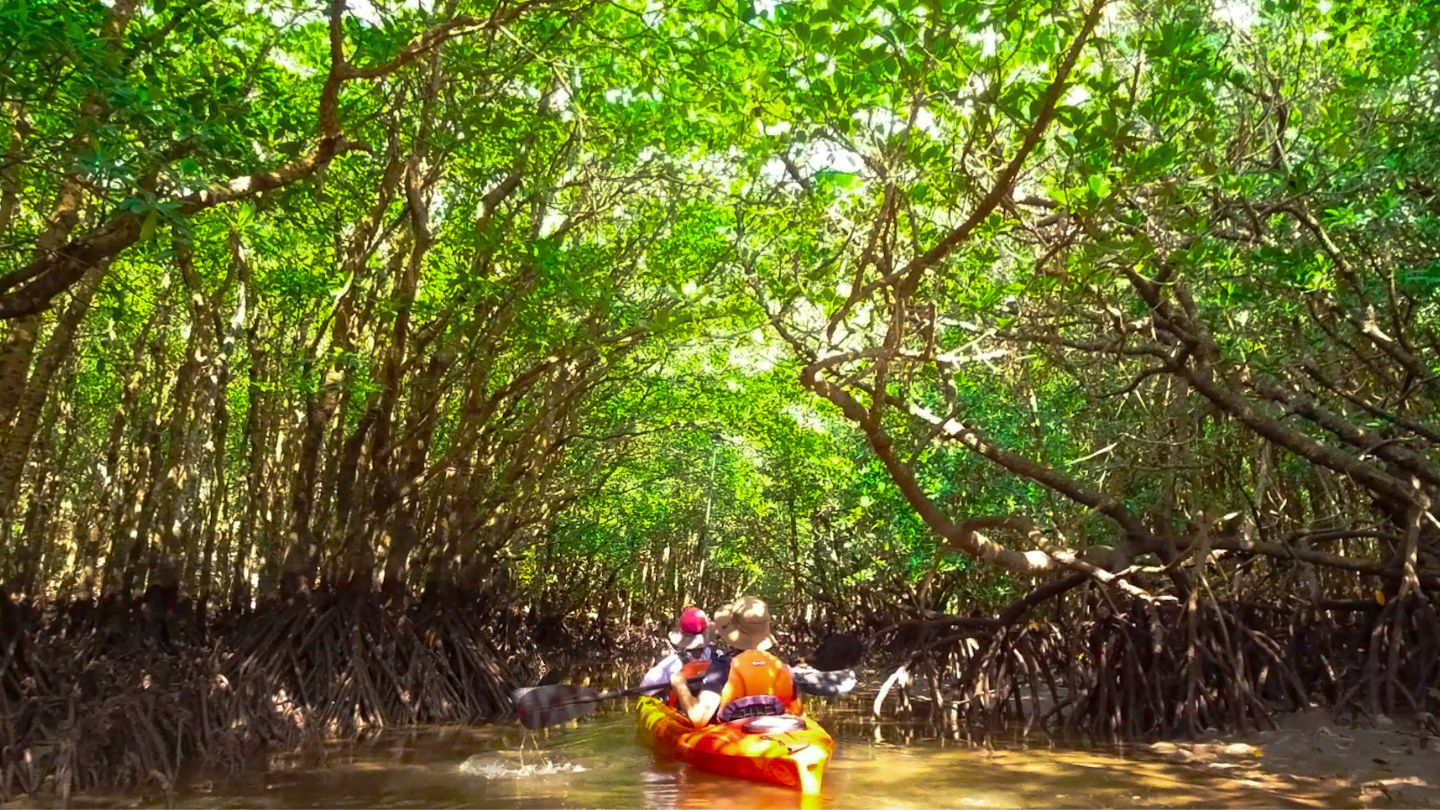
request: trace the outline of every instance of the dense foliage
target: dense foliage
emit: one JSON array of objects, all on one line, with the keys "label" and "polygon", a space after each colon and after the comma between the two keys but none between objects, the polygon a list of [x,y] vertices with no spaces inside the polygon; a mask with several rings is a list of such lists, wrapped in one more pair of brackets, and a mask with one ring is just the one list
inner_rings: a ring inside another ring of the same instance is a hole
[{"label": "dense foliage", "polygon": [[633,620],[755,589],[799,615],[845,621],[1000,614],[1007,628],[1041,602],[1082,586],[1200,613],[1253,597],[1321,621],[1367,621],[1355,637],[1373,697],[1424,704],[1440,663],[1399,653],[1422,642],[1440,577],[1440,189],[1440,6],[1412,0],[1098,0],[1083,7],[1029,0],[756,2],[256,0],[13,0],[0,9],[4,158],[0,194],[0,547],[10,592],[39,598],[176,589],[242,607],[319,588],[514,594],[541,613]]}]

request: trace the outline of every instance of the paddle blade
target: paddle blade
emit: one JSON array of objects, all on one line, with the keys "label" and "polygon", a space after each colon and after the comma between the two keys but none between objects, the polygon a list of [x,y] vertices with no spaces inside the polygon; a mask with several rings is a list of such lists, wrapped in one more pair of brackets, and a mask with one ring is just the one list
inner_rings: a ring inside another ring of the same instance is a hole
[{"label": "paddle blade", "polygon": [[860,664],[865,652],[865,644],[859,636],[853,633],[831,633],[822,640],[813,653],[807,656],[807,662],[819,671],[836,671],[850,669]]},{"label": "paddle blade", "polygon": [[522,726],[532,730],[555,725],[585,716],[593,712],[604,695],[598,691],[591,688],[562,684],[517,689],[512,694],[517,716]]},{"label": "paddle blade", "polygon": [[822,671],[806,667],[793,667],[792,674],[796,689],[803,694],[832,697],[846,694],[854,689],[858,681],[853,670]]}]

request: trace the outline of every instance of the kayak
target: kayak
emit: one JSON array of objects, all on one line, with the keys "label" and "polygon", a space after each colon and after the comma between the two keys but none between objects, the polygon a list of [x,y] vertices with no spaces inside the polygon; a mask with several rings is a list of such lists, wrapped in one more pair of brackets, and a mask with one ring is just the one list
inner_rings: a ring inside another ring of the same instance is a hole
[{"label": "kayak", "polygon": [[834,750],[834,740],[819,724],[808,718],[791,715],[753,717],[695,728],[673,708],[652,697],[641,697],[637,706],[637,737],[646,745],[703,771],[798,789],[807,794],[819,793],[826,766]]}]

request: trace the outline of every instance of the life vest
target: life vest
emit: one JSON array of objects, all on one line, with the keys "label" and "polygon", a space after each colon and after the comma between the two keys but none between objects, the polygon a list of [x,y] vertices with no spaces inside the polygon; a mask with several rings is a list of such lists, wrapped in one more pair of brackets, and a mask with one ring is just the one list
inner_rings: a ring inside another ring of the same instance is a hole
[{"label": "life vest", "polygon": [[[693,678],[702,676],[708,671],[710,663],[707,659],[684,663],[681,669],[681,674],[687,681]],[[679,706],[674,688],[668,691],[666,702],[668,706],[675,707]]]},{"label": "life vest", "polygon": [[799,714],[804,708],[795,689],[792,675],[789,668],[780,659],[769,653],[756,650],[745,650],[732,657],[728,680],[720,698],[722,707],[734,700],[760,695],[772,695],[779,699],[788,713]]}]

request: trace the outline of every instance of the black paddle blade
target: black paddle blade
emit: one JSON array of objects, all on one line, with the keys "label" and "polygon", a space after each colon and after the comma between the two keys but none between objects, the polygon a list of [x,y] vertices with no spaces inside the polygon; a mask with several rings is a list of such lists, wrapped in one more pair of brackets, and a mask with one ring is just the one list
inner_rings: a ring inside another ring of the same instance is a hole
[{"label": "black paddle blade", "polygon": [[552,685],[522,688],[511,692],[518,718],[523,727],[533,730],[555,725],[593,713],[603,696],[599,691],[585,687],[562,684]]},{"label": "black paddle blade", "polygon": [[865,645],[861,638],[853,633],[831,633],[824,638],[807,660],[816,669],[822,671],[834,671],[851,669],[860,663],[865,653]]},{"label": "black paddle blade", "polygon": [[796,690],[803,694],[832,697],[846,694],[853,690],[858,682],[855,673],[851,670],[822,671],[806,667],[793,667],[792,674]]}]

